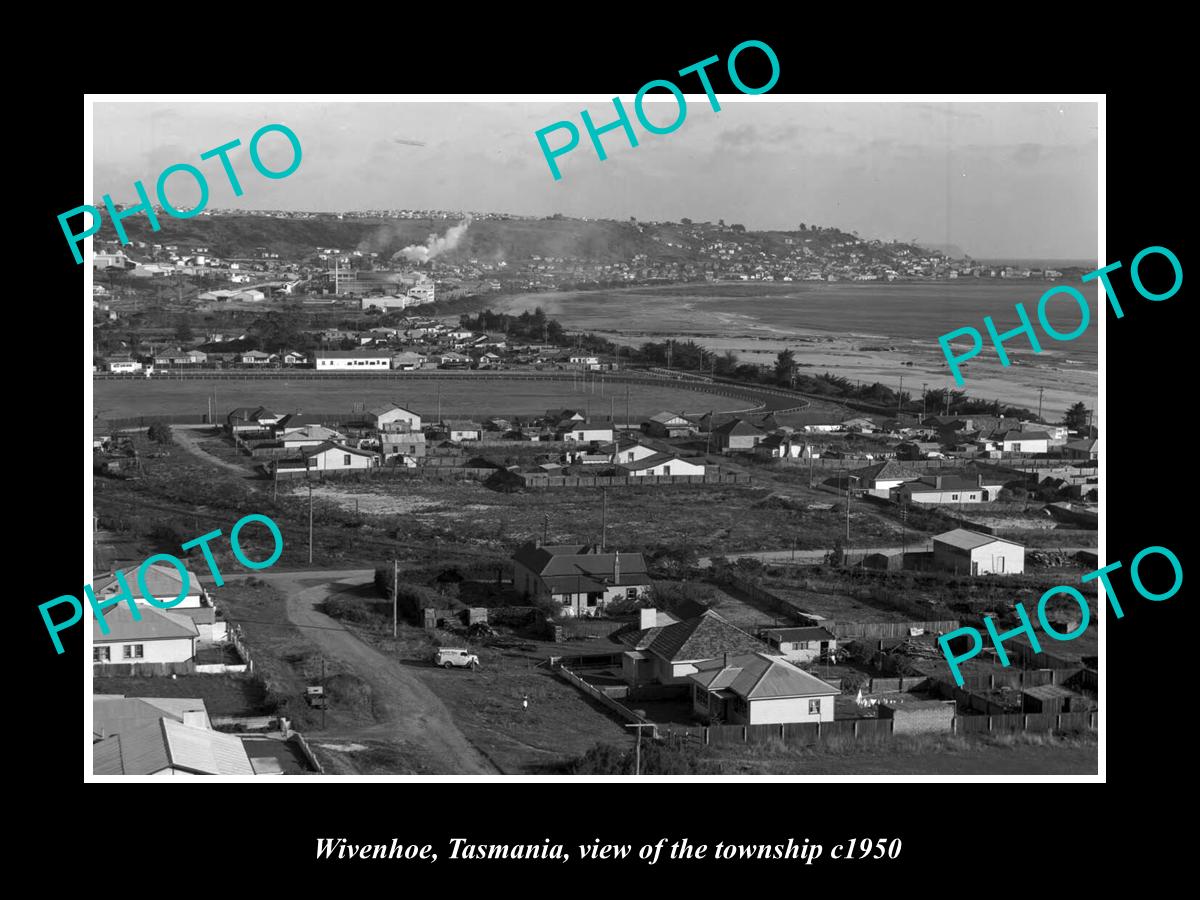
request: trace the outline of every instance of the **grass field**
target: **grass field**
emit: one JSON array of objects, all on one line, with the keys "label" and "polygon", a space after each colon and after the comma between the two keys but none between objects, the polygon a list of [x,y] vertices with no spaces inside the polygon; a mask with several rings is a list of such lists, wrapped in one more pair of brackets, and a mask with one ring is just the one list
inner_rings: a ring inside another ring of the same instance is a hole
[{"label": "grass field", "polygon": [[120,694],[130,697],[170,697],[202,699],[210,716],[258,716],[267,714],[264,693],[259,683],[249,678],[236,675],[180,675],[173,677],[94,677],[92,691],[96,694]]},{"label": "grass field", "polygon": [[883,745],[859,744],[852,740],[829,744],[816,749],[787,747],[779,743],[758,746],[730,745],[708,749],[705,754],[719,761],[724,774],[783,775],[901,775],[913,774],[966,775],[1096,775],[1098,771],[1098,748],[1095,734],[1075,736],[1017,733],[974,738],[947,735],[898,738]]},{"label": "grass field", "polygon": [[[312,379],[248,379],[244,381],[143,379],[93,381],[94,413],[102,419],[157,415],[206,415],[210,397],[216,396],[215,408],[221,419],[235,407],[264,405],[278,412],[350,412],[353,403],[365,403],[368,408],[390,400],[413,409],[432,422],[436,417],[440,389],[442,417],[523,415],[542,414],[549,408],[577,408],[607,416],[611,411],[622,421],[625,415],[626,384],[598,385],[595,391],[574,390],[572,381],[540,381],[524,383],[517,379],[466,381],[458,379],[433,380],[396,378],[392,380],[368,379],[358,382],[342,378],[325,382]],[[664,410],[694,413],[735,410],[753,406],[753,402],[668,386],[629,384],[629,413],[636,421]]]}]

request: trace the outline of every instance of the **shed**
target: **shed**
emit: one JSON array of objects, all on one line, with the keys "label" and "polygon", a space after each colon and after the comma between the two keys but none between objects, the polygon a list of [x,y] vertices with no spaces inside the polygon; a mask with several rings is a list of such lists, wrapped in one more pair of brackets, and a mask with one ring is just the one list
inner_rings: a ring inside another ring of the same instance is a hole
[{"label": "shed", "polygon": [[1060,685],[1051,684],[1036,686],[1022,689],[1022,711],[1026,713],[1047,713],[1051,714],[1085,712],[1095,709],[1095,702]]},{"label": "shed", "polygon": [[893,722],[893,734],[948,733],[952,732],[956,705],[954,700],[907,700],[894,704],[881,704],[878,708],[878,716],[882,719],[890,718]]}]

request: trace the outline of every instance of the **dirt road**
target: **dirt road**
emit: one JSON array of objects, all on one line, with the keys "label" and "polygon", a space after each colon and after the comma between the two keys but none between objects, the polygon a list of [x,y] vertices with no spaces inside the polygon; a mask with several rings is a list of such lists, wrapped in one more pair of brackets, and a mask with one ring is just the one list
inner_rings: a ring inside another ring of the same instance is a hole
[{"label": "dirt road", "polygon": [[212,426],[204,425],[200,426],[172,426],[172,434],[176,443],[179,447],[206,462],[223,468],[235,473],[244,478],[251,477],[252,473],[243,467],[218,458],[208,453],[199,446],[198,439],[201,435],[207,436],[211,431]]},{"label": "dirt road", "polygon": [[[351,732],[340,731],[337,738],[404,741],[420,747],[440,763],[444,774],[498,774],[497,770],[465,738],[438,697],[402,665],[373,649],[352,635],[335,620],[317,611],[315,605],[344,589],[369,583],[374,577],[373,570],[316,571],[259,574],[286,594],[288,619],[305,630],[305,636],[330,657],[337,659],[370,684],[383,722]],[[322,583],[313,586],[314,577],[322,579]]]}]

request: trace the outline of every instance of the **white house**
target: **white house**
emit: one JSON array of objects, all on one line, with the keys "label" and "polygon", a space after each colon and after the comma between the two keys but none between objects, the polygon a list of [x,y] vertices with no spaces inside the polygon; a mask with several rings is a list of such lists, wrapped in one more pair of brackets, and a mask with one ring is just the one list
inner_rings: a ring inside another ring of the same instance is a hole
[{"label": "white house", "polygon": [[345,351],[318,351],[315,355],[315,368],[319,371],[362,371],[387,370],[391,368],[391,353],[385,348],[380,350],[364,349]]},{"label": "white house", "polygon": [[609,462],[627,464],[641,461],[653,456],[659,455],[659,452],[645,445],[630,441],[622,441],[617,446]]},{"label": "white house", "polygon": [[833,721],[835,700],[841,691],[783,659],[757,652],[744,654],[726,654],[720,658],[700,663],[689,677],[692,687],[693,711],[705,719],[718,718],[727,724],[783,724]]},{"label": "white house", "polygon": [[907,482],[912,482],[920,478],[919,473],[908,469],[899,463],[889,460],[859,470],[853,474],[858,478],[857,486],[877,496],[888,497],[891,490]]},{"label": "white house", "polygon": [[300,454],[305,460],[308,471],[344,471],[369,469],[378,462],[377,454],[333,443],[325,443],[318,446],[303,449]]},{"label": "white house", "polygon": [[252,775],[256,774],[243,742],[239,737],[186,723],[167,715],[154,720],[126,725],[118,732],[93,742],[93,775],[130,775],[166,778],[177,777],[191,778],[218,775]]},{"label": "white house", "polygon": [[426,359],[421,353],[406,351],[392,355],[392,368],[401,371],[413,371],[421,368],[424,364]]},{"label": "white house", "polygon": [[620,464],[619,467],[624,474],[637,477],[648,476],[692,476],[705,474],[705,466],[678,457],[667,453],[660,453],[634,462]]},{"label": "white house", "polygon": [[1011,430],[1005,432],[992,435],[991,439],[999,444],[1001,449],[1005,452],[1035,454],[1048,452],[1051,437],[1043,431],[1033,431]]},{"label": "white house", "polygon": [[[182,575],[175,566],[164,563],[155,563],[147,567],[143,576],[147,591],[160,602],[170,602],[175,600],[183,590]],[[172,611],[182,608],[198,608],[212,604],[209,595],[194,572],[187,569],[188,590],[181,601],[172,607]],[[106,600],[121,592],[121,587],[114,572],[93,582],[93,591],[98,600]],[[138,603],[149,605],[149,601],[143,597],[137,577],[138,567],[132,567],[121,571],[126,583]]]},{"label": "white house", "polygon": [[267,365],[276,358],[273,355],[266,352],[255,350],[242,352],[239,357],[239,361],[243,364],[252,365]]},{"label": "white house", "polygon": [[981,575],[986,574],[1020,574],[1024,572],[1024,546],[989,535],[962,529],[955,529],[933,537],[934,563],[939,568],[959,574]]},{"label": "white house", "polygon": [[421,417],[414,412],[393,403],[389,403],[375,407],[367,411],[367,420],[376,430],[389,432],[402,431],[418,431],[421,427]]},{"label": "white house", "polygon": [[283,447],[289,449],[297,449],[318,446],[324,443],[331,443],[344,441],[345,437],[332,429],[319,425],[309,425],[286,433],[281,436],[280,441]]},{"label": "white house", "polygon": [[831,652],[836,651],[836,638],[824,627],[807,627],[773,628],[761,632],[775,653],[792,663],[809,662],[826,656]]},{"label": "white house", "polygon": [[700,665],[729,653],[753,653],[766,650],[766,645],[709,609],[691,618],[681,620],[671,613],[644,608],[639,611],[640,619],[638,631],[617,632],[617,640],[631,648],[622,655],[622,677],[632,686],[654,683],[667,684],[687,684],[689,676],[697,671]]},{"label": "white house", "polygon": [[98,621],[93,617],[93,664],[167,663],[182,663],[193,659],[199,634],[196,626],[188,616],[157,609],[148,605],[137,604],[139,619],[135,620],[127,604],[123,603],[104,610],[104,618],[109,634],[103,634]]},{"label": "white house", "polygon": [[583,421],[576,421],[564,426],[560,432],[559,439],[565,441],[590,442],[612,442],[614,435],[612,425],[605,425]]},{"label": "white house", "polygon": [[264,292],[256,289],[246,289],[231,295],[229,299],[232,301],[245,302],[262,302],[266,296]]},{"label": "white house", "polygon": [[999,483],[984,484],[980,475],[973,479],[956,475],[933,475],[902,483],[891,491],[891,497],[897,501],[926,504],[951,504],[995,502],[1003,485]]}]

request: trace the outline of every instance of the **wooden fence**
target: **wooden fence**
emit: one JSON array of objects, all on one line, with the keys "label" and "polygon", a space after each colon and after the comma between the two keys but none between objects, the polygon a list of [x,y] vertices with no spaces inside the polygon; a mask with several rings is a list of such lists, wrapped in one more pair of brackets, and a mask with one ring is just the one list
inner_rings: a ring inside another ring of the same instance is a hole
[{"label": "wooden fence", "polygon": [[699,484],[752,484],[752,476],[740,474],[649,476],[545,476],[521,472],[520,477],[525,487],[546,489],[580,487],[643,487],[649,485]]},{"label": "wooden fence", "polygon": [[577,688],[585,694],[611,710],[621,717],[633,723],[653,725],[652,733],[654,737],[658,736],[658,726],[614,700],[601,690],[588,683],[560,664],[552,666],[552,671]]},{"label": "wooden fence", "polygon": [[296,745],[307,762],[318,774],[324,774],[324,769],[312,751],[308,743],[302,734],[298,732],[294,732],[288,737],[288,742]]},{"label": "wooden fence", "polygon": [[[894,719],[875,719],[863,718],[810,723],[751,725],[690,726],[659,725],[659,735],[669,743],[711,746],[778,741],[789,745],[812,746],[837,738],[882,742],[895,738]],[[951,732],[957,734],[972,734],[1010,731],[1053,732],[1096,730],[1097,713],[1086,713],[956,716],[951,722]]]},{"label": "wooden fence", "polygon": [[175,674],[197,674],[196,667],[193,659],[182,662],[102,663],[93,663],[93,674],[97,677],[108,677],[112,676],[127,677],[152,677],[167,676]]}]

